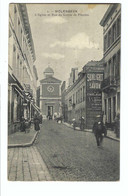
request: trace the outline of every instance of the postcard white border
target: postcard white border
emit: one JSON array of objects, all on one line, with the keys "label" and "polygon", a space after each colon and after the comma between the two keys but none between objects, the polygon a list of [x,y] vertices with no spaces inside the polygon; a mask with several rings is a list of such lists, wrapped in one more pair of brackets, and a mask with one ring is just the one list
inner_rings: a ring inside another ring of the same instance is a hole
[{"label": "postcard white border", "polygon": [[[128,80],[128,65],[127,67],[128,52],[128,3],[126,0],[122,0],[118,1],[119,0],[98,1],[94,0],[90,1],[74,1],[76,0],[70,1],[66,0],[64,1],[60,0],[56,1],[34,1],[14,0],[12,1],[8,0],[0,1],[0,72],[1,94],[1,139],[1,153],[0,151],[1,157],[1,196],[26,196],[30,195],[32,196],[47,195],[51,196],[52,195],[58,196],[73,195],[73,196],[78,195],[96,195],[100,196],[101,195],[108,196],[114,195],[118,196],[123,195],[127,195],[128,193],[128,148],[128,130],[127,126],[128,118],[128,86],[127,88]],[[120,174],[121,180],[118,182],[58,182],[8,182],[6,178],[7,174],[7,100],[8,92],[7,88],[8,66],[8,47],[7,49],[8,43],[8,7],[9,3],[121,3],[122,5],[122,24],[121,22],[122,27],[121,42],[122,46],[121,51],[121,108],[121,152],[120,156],[121,160],[121,176]]]}]

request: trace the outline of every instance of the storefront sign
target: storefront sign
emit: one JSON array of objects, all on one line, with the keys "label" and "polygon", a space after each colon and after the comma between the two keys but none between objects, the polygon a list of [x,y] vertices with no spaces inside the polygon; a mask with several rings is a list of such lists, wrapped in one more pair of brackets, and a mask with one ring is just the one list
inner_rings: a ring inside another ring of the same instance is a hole
[{"label": "storefront sign", "polygon": [[88,127],[92,127],[95,120],[95,117],[99,114],[101,114],[102,108],[102,96],[101,87],[101,83],[103,80],[103,73],[88,73],[87,76],[86,84],[87,84],[86,104],[87,104],[86,110],[87,114],[87,121]]}]

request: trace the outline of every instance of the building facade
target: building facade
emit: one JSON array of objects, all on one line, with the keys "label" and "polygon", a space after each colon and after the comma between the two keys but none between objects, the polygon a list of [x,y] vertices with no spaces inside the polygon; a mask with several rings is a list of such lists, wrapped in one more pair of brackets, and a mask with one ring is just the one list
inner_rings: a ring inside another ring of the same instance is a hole
[{"label": "building facade", "polygon": [[[90,61],[84,66],[82,71],[78,74],[77,80],[74,80],[73,84],[63,91],[64,94],[61,94],[64,96],[65,100],[65,105],[62,101],[63,106],[66,110],[63,110],[63,116],[66,116],[66,120],[69,122],[72,122],[72,118],[76,120],[77,124],[79,124],[81,116],[82,118],[83,116],[85,120],[85,124],[86,128],[92,128],[96,116],[102,113],[102,98],[101,87],[101,83],[103,80],[103,61]],[[72,75],[71,73],[70,76]]]},{"label": "building facade", "polygon": [[9,49],[8,54],[9,52],[8,67],[8,126],[9,124],[8,129],[9,133],[12,133],[16,131],[19,131],[20,127],[20,123],[22,118],[23,117],[30,120],[32,119],[35,111],[39,112],[39,108],[35,105],[36,99],[36,89],[38,77],[36,67],[34,63],[36,59],[33,41],[27,11],[26,5],[24,4],[10,4],[9,11]]},{"label": "building facade", "polygon": [[45,69],[44,74],[44,80],[43,78],[40,82],[40,109],[43,116],[47,117],[51,117],[52,119],[56,116],[54,115],[60,115],[61,111],[61,96],[60,89],[61,81],[53,77],[54,73],[53,69],[49,67]]},{"label": "building facade", "polygon": [[106,117],[106,123],[111,127],[114,122],[115,117],[119,114],[120,114],[120,50],[121,30],[121,5],[119,4],[111,4],[105,14],[100,23],[103,28],[104,48],[104,81],[102,82],[103,102],[103,110]]}]

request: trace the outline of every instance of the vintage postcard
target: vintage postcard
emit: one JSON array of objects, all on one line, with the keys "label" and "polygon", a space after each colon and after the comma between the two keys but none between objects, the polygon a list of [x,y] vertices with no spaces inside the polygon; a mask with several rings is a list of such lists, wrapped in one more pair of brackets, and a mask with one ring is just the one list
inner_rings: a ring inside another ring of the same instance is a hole
[{"label": "vintage postcard", "polygon": [[22,182],[31,181],[64,181],[80,182],[104,181],[108,182],[112,181],[116,182],[120,181],[120,91],[121,27],[121,3],[87,4],[49,4],[11,3],[9,6],[9,23],[8,46],[8,181],[18,181]]}]

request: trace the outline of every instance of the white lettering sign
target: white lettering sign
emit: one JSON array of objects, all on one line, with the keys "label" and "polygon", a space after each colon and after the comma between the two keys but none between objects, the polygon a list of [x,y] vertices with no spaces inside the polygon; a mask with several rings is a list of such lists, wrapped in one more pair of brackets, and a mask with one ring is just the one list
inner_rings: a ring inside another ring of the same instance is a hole
[{"label": "white lettering sign", "polygon": [[98,74],[92,73],[94,74],[87,74],[87,81],[91,81],[95,80],[99,81],[103,81],[103,74]]}]

